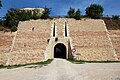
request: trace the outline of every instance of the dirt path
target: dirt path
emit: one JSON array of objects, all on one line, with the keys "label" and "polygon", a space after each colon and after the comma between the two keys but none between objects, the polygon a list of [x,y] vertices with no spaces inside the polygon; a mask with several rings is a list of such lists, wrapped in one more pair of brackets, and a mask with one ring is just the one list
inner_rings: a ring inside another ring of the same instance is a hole
[{"label": "dirt path", "polygon": [[120,80],[120,63],[91,63],[87,64],[89,63],[83,64],[73,64],[70,62],[66,60],[62,59],[54,59],[52,63],[48,65],[42,67],[40,66],[31,66],[33,65],[29,66],[23,67],[12,69],[0,69],[0,80]]}]

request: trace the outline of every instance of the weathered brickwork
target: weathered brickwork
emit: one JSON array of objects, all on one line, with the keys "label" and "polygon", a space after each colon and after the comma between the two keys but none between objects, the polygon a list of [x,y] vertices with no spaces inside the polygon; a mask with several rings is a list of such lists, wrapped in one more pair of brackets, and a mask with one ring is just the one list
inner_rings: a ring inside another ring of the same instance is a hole
[{"label": "weathered brickwork", "polygon": [[[47,40],[50,36],[50,22],[47,20],[35,20],[37,21],[32,20],[30,21],[20,22],[17,34],[15,41],[15,44],[13,50],[11,54],[11,64],[23,64],[37,62],[44,60],[44,52],[46,48],[47,44]],[[33,29],[34,26],[34,31]]]},{"label": "weathered brickwork", "polygon": [[14,33],[6,32],[7,33],[1,32],[0,33],[0,65],[5,64],[6,64],[7,60],[7,56],[10,50],[10,49],[14,35]]},{"label": "weathered brickwork", "polygon": [[[49,58],[54,58],[54,53],[53,55],[54,50],[51,50],[55,48],[54,47],[53,45],[48,45],[55,43],[64,42],[63,44],[67,44],[65,45],[69,47],[71,48],[76,48],[78,56],[77,58],[78,60],[97,61],[105,61],[109,60],[114,61],[116,60],[116,56],[115,58],[116,54],[119,61],[120,59],[120,58],[118,58],[120,55],[120,31],[118,30],[109,30],[109,32],[108,33],[106,29],[103,20],[84,19],[80,20],[71,19],[65,18],[56,18],[52,20],[32,20],[28,21],[20,22],[18,26],[18,30],[15,35],[15,33],[5,32],[7,33],[0,32],[0,65],[3,64],[5,65],[8,61],[10,65],[18,64],[22,64],[38,62],[45,60],[45,55]],[[58,37],[58,41],[60,42],[54,42],[55,40],[55,38],[51,38],[52,34],[51,32],[53,31],[51,27],[51,24],[53,27],[53,22],[55,22],[56,30],[55,28],[56,32],[55,37]],[[67,30],[69,34],[68,38],[67,37],[65,41],[62,39],[66,38],[64,36],[65,21],[67,24]],[[68,46],[67,41],[67,39],[69,39],[70,43],[70,45]],[[50,43],[48,44],[48,39],[51,39]],[[68,49],[67,49],[68,52],[67,53],[72,51],[68,51]],[[48,48],[51,47],[53,48]],[[53,52],[51,53],[50,53],[49,52]]]},{"label": "weathered brickwork", "polygon": [[90,61],[88,60],[95,61],[99,61],[103,60],[101,61],[111,60],[115,60],[114,55],[114,53],[111,45],[107,34],[109,34],[106,31],[102,20],[94,20],[88,19],[84,20],[84,19],[80,21],[80,20],[78,21],[74,20],[70,19],[72,20],[68,20],[68,22],[70,29],[69,27],[70,31],[70,35],[72,39],[72,41],[73,47],[77,49],[77,53],[80,54],[78,58],[80,60],[85,60]]},{"label": "weathered brickwork", "polygon": [[116,58],[117,56],[120,61],[120,30],[109,30],[110,35],[113,46],[117,55]]}]

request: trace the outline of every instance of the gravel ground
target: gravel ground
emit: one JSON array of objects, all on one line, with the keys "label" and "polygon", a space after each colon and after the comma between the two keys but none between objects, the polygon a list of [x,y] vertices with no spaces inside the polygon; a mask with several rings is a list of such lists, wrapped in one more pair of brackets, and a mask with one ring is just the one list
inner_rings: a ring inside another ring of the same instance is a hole
[{"label": "gravel ground", "polygon": [[18,68],[12,69],[0,69],[0,80],[120,80],[120,63],[92,63],[78,64],[74,64],[66,60],[62,59],[54,59],[52,63],[48,65],[44,66],[38,66],[32,65]]}]

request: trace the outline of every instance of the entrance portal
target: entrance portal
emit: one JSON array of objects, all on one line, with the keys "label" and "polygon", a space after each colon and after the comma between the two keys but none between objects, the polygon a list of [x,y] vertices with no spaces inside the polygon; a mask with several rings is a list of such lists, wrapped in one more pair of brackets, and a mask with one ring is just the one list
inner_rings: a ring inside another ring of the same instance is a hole
[{"label": "entrance portal", "polygon": [[59,43],[55,45],[54,50],[54,58],[61,58],[66,59],[66,46],[64,44],[60,43]]}]

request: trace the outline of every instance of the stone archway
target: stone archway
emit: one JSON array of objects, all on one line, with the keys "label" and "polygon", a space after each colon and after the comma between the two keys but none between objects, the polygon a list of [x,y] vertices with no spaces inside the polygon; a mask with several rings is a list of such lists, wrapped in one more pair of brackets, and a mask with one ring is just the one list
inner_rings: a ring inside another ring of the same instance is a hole
[{"label": "stone archway", "polygon": [[66,59],[66,46],[64,44],[60,43],[59,43],[55,45],[54,50],[54,58],[61,58]]}]

